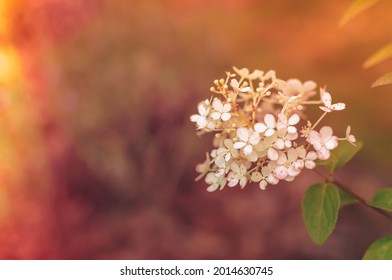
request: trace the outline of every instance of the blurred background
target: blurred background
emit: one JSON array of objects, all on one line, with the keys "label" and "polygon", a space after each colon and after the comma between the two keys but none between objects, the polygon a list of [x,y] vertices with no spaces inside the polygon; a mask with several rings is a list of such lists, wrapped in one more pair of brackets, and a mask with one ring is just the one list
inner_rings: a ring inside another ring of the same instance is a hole
[{"label": "blurred background", "polygon": [[[392,185],[392,94],[392,87],[368,88],[374,80],[392,68],[390,60],[368,70],[362,68],[363,60],[392,39],[391,17],[392,1],[382,1],[341,28],[337,24],[352,1],[217,0],[207,1],[80,0],[76,1],[46,0],[0,0],[0,259],[358,259],[374,239],[392,232],[391,222],[361,205],[350,205],[341,210],[336,230],[322,248],[315,246],[305,231],[300,209],[302,195],[309,185],[319,180],[313,173],[304,173],[292,183],[273,186],[263,192],[255,185],[249,185],[243,190],[231,188],[207,194],[204,181],[194,182],[196,164],[204,160],[205,152],[211,149],[211,136],[197,137],[188,117],[196,111],[197,102],[209,97],[213,80],[222,77],[233,66],[264,70],[274,69],[281,79],[296,78],[315,81],[321,86],[327,85],[335,100],[347,103],[348,110],[329,115],[325,122],[332,123],[339,135],[344,135],[348,123],[358,139],[364,142],[364,148],[337,176],[369,200],[376,189]],[[315,118],[321,113],[316,110],[308,113]]]}]

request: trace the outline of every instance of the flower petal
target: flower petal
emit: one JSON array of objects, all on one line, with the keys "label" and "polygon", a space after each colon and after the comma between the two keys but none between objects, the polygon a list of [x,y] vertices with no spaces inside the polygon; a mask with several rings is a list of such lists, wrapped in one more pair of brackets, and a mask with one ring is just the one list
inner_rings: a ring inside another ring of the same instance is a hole
[{"label": "flower petal", "polygon": [[273,135],[274,135],[275,131],[273,128],[268,128],[265,133],[265,136],[269,137]]},{"label": "flower petal", "polygon": [[297,139],[298,137],[298,133],[289,133],[286,135],[286,139],[290,140],[292,141]]},{"label": "flower petal", "polygon": [[264,118],[264,121],[266,125],[270,128],[274,128],[276,123],[275,118],[272,114],[266,114]]},{"label": "flower petal", "polygon": [[254,151],[253,151],[248,155],[245,157],[251,162],[256,162],[258,158],[258,156],[256,152]]},{"label": "flower petal", "polygon": [[216,98],[214,98],[212,105],[214,109],[220,112],[222,112],[223,106],[223,105],[220,99]]},{"label": "flower petal", "polygon": [[289,134],[293,134],[297,132],[297,128],[294,126],[288,126],[287,131]]},{"label": "flower petal", "polygon": [[197,122],[196,122],[199,128],[204,128],[207,124],[207,119],[205,117],[201,116],[197,119]]},{"label": "flower petal", "polygon": [[224,145],[227,149],[231,149],[233,146],[233,141],[230,139],[225,139],[224,141]]},{"label": "flower petal", "polygon": [[344,110],[346,106],[345,103],[335,103],[337,104],[333,104],[330,108],[333,110],[337,111]]},{"label": "flower petal", "polygon": [[319,159],[322,160],[327,160],[330,156],[330,152],[326,147],[322,147],[317,153]]},{"label": "flower petal", "polygon": [[231,104],[229,103],[227,103],[223,105],[223,107],[222,112],[226,113],[230,111],[231,109]]},{"label": "flower petal", "polygon": [[325,107],[330,108],[332,102],[332,98],[330,94],[331,93],[329,93],[323,89],[321,87],[320,92],[321,99]]},{"label": "flower petal", "polygon": [[256,171],[257,172],[253,172],[251,175],[251,180],[254,182],[260,182],[258,181],[262,180],[263,177],[261,173]]},{"label": "flower petal", "polygon": [[265,190],[267,185],[268,184],[266,180],[261,180],[259,184],[259,186],[261,190]]},{"label": "flower petal", "polygon": [[287,153],[288,160],[291,162],[295,162],[293,161],[297,160],[298,156],[296,149],[292,148],[290,148]]},{"label": "flower petal", "polygon": [[210,110],[210,108],[206,106],[206,102],[203,102],[199,104],[198,107],[198,111],[201,116],[207,116]]},{"label": "flower petal", "polygon": [[292,165],[288,168],[287,173],[288,175],[292,177],[294,177],[298,176],[301,172],[301,170],[299,169],[297,169]]},{"label": "flower petal", "polygon": [[245,175],[247,171],[247,169],[244,164],[241,164],[240,167],[240,173],[241,175]]},{"label": "flower petal", "polygon": [[306,154],[306,150],[305,150],[304,146],[300,146],[296,148],[296,150],[298,157],[303,158],[305,158]]},{"label": "flower petal", "polygon": [[235,178],[231,179],[233,180],[229,180],[228,185],[229,187],[233,187],[237,185],[239,181],[239,179]]},{"label": "flower petal", "polygon": [[253,132],[250,137],[249,142],[249,143],[253,145],[257,145],[260,141],[260,136],[257,132]]},{"label": "flower petal", "polygon": [[286,153],[279,151],[278,154],[278,159],[276,161],[277,164],[282,165],[286,164],[287,162],[287,158]]},{"label": "flower petal", "polygon": [[347,139],[350,143],[355,143],[356,141],[356,139],[354,135],[349,135]]},{"label": "flower petal", "polygon": [[286,124],[281,122],[277,122],[276,127],[277,131],[281,133],[286,133],[287,124],[286,126]]},{"label": "flower petal", "polygon": [[215,175],[216,177],[220,177],[224,174],[225,170],[226,169],[219,169],[215,172]]},{"label": "flower petal", "polygon": [[208,121],[207,125],[206,125],[208,129],[212,129],[211,130],[215,129],[215,123],[212,121]]},{"label": "flower petal", "polygon": [[240,149],[246,146],[246,143],[244,142],[235,142],[233,146],[234,149]]},{"label": "flower petal", "polygon": [[305,163],[305,168],[310,169],[312,169],[316,167],[316,165],[314,161],[310,160],[306,160]]},{"label": "flower petal", "polygon": [[279,122],[284,123],[282,124],[287,124],[287,116],[286,118],[285,114],[281,113],[279,114],[278,115]]},{"label": "flower petal", "polygon": [[287,172],[288,172],[287,168],[283,166],[277,166],[274,171],[274,174],[277,179],[282,180],[286,178],[288,174]]},{"label": "flower petal", "polygon": [[264,131],[268,128],[267,127],[265,124],[261,123],[256,123],[254,126],[254,130],[259,133],[261,133],[266,132]]},{"label": "flower petal", "polygon": [[351,132],[351,126],[348,126],[346,130],[346,138],[348,138]]},{"label": "flower petal", "polygon": [[215,191],[219,188],[219,184],[215,183],[211,185],[207,188],[208,193],[209,192],[213,192]]},{"label": "flower petal", "polygon": [[285,147],[284,142],[284,140],[280,138],[279,138],[275,141],[274,146],[274,148],[281,150]]},{"label": "flower petal", "polygon": [[274,161],[277,160],[279,155],[278,154],[276,150],[272,148],[269,148],[268,150],[268,154],[267,154],[269,159]]},{"label": "flower petal", "polygon": [[226,164],[225,158],[222,156],[218,156],[215,160],[215,164],[220,168],[225,168]]},{"label": "flower petal", "polygon": [[231,118],[231,114],[229,113],[223,113],[221,116],[222,121],[227,121]]},{"label": "flower petal", "polygon": [[240,168],[238,164],[234,162],[234,163],[231,164],[231,168],[234,173],[236,174],[240,174]]},{"label": "flower petal", "polygon": [[238,89],[239,87],[239,83],[236,79],[232,79],[230,83],[230,84],[234,89]]},{"label": "flower petal", "polygon": [[320,109],[325,112],[332,112],[332,110],[328,108],[323,106],[319,106]]},{"label": "flower petal", "polygon": [[317,153],[313,151],[309,151],[307,155],[306,154],[306,159],[308,160],[312,160],[312,161],[317,159]]},{"label": "flower petal", "polygon": [[237,130],[237,137],[241,139],[242,141],[247,142],[249,138],[249,132],[247,128],[240,128],[238,129]]},{"label": "flower petal", "polygon": [[200,116],[200,115],[195,114],[190,116],[190,121],[193,122],[197,122],[197,121]]},{"label": "flower petal", "polygon": [[304,91],[304,92],[308,92],[314,90],[316,88],[317,84],[313,81],[306,81],[302,86],[302,87]]},{"label": "flower petal", "polygon": [[311,144],[314,145],[314,143],[320,142],[321,140],[319,133],[313,130],[311,131],[310,131],[307,137],[306,141]]},{"label": "flower petal", "polygon": [[205,178],[205,182],[210,185],[215,183],[216,181],[217,183],[217,178],[213,172],[211,172],[207,174]]},{"label": "flower petal", "polygon": [[266,179],[266,181],[270,184],[274,185],[278,184],[279,180],[272,174],[270,174]]},{"label": "flower petal", "polygon": [[294,114],[289,118],[288,123],[288,124],[293,125],[295,125],[299,123],[300,119],[299,115],[298,114]]},{"label": "flower petal", "polygon": [[265,177],[269,176],[270,175],[272,171],[270,167],[266,166],[263,166],[262,170],[261,171],[262,175]]},{"label": "flower petal", "polygon": [[338,145],[338,140],[336,136],[333,136],[329,138],[325,143],[325,147],[330,150],[331,150],[335,149]]},{"label": "flower petal", "polygon": [[245,156],[247,156],[251,154],[253,150],[253,147],[250,145],[246,145],[243,150]]},{"label": "flower petal", "polygon": [[211,116],[212,119],[217,120],[221,118],[221,113],[217,111],[216,111],[212,113]]},{"label": "flower petal", "polygon": [[245,187],[247,182],[247,178],[246,177],[242,177],[240,180],[240,184],[241,188],[244,188]]},{"label": "flower petal", "polygon": [[250,87],[243,87],[245,88],[241,88],[240,91],[240,92],[245,93],[249,92],[250,91]]},{"label": "flower petal", "polygon": [[294,167],[297,169],[303,169],[304,167],[304,160],[301,159],[294,162]]}]

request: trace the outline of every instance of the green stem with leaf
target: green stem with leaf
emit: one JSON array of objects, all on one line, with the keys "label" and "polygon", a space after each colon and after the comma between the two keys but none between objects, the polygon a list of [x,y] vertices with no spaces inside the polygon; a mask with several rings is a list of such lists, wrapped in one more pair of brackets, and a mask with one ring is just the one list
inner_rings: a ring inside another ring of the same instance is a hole
[{"label": "green stem with leaf", "polygon": [[383,210],[368,204],[366,200],[362,197],[356,193],[354,192],[349,188],[344,185],[334,178],[316,170],[313,170],[314,172],[325,179],[326,179],[327,183],[331,183],[350,195],[355,198],[358,202],[375,211],[392,221],[392,216],[388,213]]}]

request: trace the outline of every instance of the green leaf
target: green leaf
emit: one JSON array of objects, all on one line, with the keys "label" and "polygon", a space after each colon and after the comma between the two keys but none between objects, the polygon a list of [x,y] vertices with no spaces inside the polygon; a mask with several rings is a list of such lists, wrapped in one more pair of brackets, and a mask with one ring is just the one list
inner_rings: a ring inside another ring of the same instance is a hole
[{"label": "green leaf", "polygon": [[367,202],[367,204],[368,204],[375,207],[389,211],[392,211],[392,188],[386,188],[379,190],[375,195],[375,196],[372,201]]},{"label": "green leaf", "polygon": [[331,155],[329,159],[327,160],[317,160],[316,162],[317,164],[325,166],[327,170],[331,172],[331,173],[337,170],[353,158],[358,151],[363,147],[362,142],[355,142],[356,146],[354,146],[348,142],[346,141],[342,141],[344,142],[340,142],[337,148],[331,151]]},{"label": "green leaf", "polygon": [[392,260],[392,236],[388,236],[379,239],[372,243],[365,253],[363,257],[364,260]]},{"label": "green leaf", "polygon": [[390,43],[379,50],[372,55],[364,62],[363,66],[364,68],[368,68],[373,66],[391,57],[392,57],[392,43]]},{"label": "green leaf", "polygon": [[359,14],[369,8],[376,4],[380,0],[355,0],[348,9],[343,16],[340,22],[339,26],[341,27],[343,26],[352,19]]},{"label": "green leaf", "polygon": [[308,232],[313,241],[319,246],[321,246],[332,232],[335,227],[338,215],[338,212],[340,204],[340,199],[338,190],[331,184],[314,184],[305,193],[302,202],[302,213],[305,225]]},{"label": "green leaf", "polygon": [[347,205],[357,202],[357,199],[352,196],[346,192],[340,189],[339,188],[340,202],[340,208],[341,208]]},{"label": "green leaf", "polygon": [[390,72],[385,74],[376,80],[371,86],[371,87],[375,87],[385,85],[392,84],[392,72]]}]

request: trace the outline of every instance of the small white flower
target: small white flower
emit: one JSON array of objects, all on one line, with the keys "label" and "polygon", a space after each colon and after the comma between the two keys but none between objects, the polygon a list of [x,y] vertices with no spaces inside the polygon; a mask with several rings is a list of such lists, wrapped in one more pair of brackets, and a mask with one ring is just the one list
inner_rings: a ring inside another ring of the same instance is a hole
[{"label": "small white flower", "polygon": [[309,132],[309,134],[306,140],[311,144],[312,144],[317,153],[319,159],[321,160],[325,160],[329,158],[330,156],[330,150],[331,150],[335,149],[338,145],[338,138],[335,136],[333,136],[333,132],[332,128],[328,126],[325,126],[321,128],[319,133],[313,130]]},{"label": "small white flower", "polygon": [[[271,174],[271,168],[268,166],[263,166],[260,173],[257,171],[252,173],[251,178],[252,181],[255,182],[259,182],[259,185],[260,189],[265,190],[267,185],[268,185],[268,178]],[[273,180],[274,182],[277,180]]]},{"label": "small white flower", "polygon": [[263,72],[259,70],[254,70],[251,74],[249,70],[250,69],[245,68],[239,69],[235,67],[233,67],[234,71],[243,78],[253,80],[259,78],[261,79],[262,78],[264,73]]},{"label": "small white flower", "polygon": [[231,114],[229,113],[231,109],[231,105],[232,104],[228,103],[223,104],[221,100],[217,98],[214,98],[212,105],[212,106],[215,111],[211,113],[211,118],[215,120],[219,120],[220,119],[223,121],[227,121],[231,118]]},{"label": "small white flower", "polygon": [[314,161],[318,158],[316,152],[312,151],[306,152],[304,146],[301,146],[296,148],[297,156],[298,154],[299,159],[295,161],[294,165],[296,169],[303,169],[304,167],[307,169],[311,169],[315,168],[316,165]]},{"label": "small white flower", "polygon": [[214,129],[216,125],[212,122],[208,120],[208,118],[211,108],[210,102],[207,98],[204,102],[200,102],[198,105],[198,113],[200,114],[195,114],[190,117],[191,121],[196,123],[198,129],[208,128],[209,129]]},{"label": "small white flower", "polygon": [[351,134],[351,126],[348,126],[346,130],[346,137],[345,139],[349,142],[355,146],[357,145],[353,144],[357,141],[356,140],[355,136]]},{"label": "small white flower", "polygon": [[296,152],[295,148],[291,148],[289,149],[288,149],[287,153],[283,152],[279,152],[279,157],[276,162],[277,165],[273,171],[273,173],[277,179],[282,180],[286,179],[288,176],[291,177],[295,177],[299,175],[301,170],[296,169],[295,167],[295,163],[298,158],[297,152]]},{"label": "small white flower", "polygon": [[224,157],[225,161],[231,161],[229,160],[233,157],[238,157],[238,150],[236,150],[233,146],[233,141],[230,139],[224,139],[223,142],[224,147],[221,147],[216,150],[213,150],[211,156],[215,158],[215,157],[219,156]]},{"label": "small white flower", "polygon": [[219,169],[215,172],[215,176],[219,177],[228,172],[230,168],[229,164],[227,162],[224,157],[224,148],[219,148],[217,151],[217,155],[215,159],[215,164],[218,168]]},{"label": "small white flower", "polygon": [[266,72],[263,77],[263,80],[272,80],[270,81],[275,82],[277,80],[276,76],[276,72],[272,70],[270,70]]},{"label": "small white flower", "polygon": [[308,99],[316,93],[315,89],[317,85],[314,81],[307,81],[303,83],[297,79],[288,79],[283,89],[283,93],[288,96],[300,96],[302,101]]},{"label": "small white flower", "polygon": [[228,184],[229,187],[233,187],[237,185],[239,183],[242,189],[245,186],[247,182],[247,178],[246,176],[247,170],[245,166],[246,165],[240,164],[240,165],[234,162],[234,163],[231,164],[231,170],[233,170],[229,172],[227,176]]},{"label": "small white flower", "polygon": [[254,126],[255,131],[259,133],[264,133],[264,135],[268,137],[274,135],[275,133],[276,121],[274,115],[270,114],[266,114],[264,117],[264,123],[256,123]]},{"label": "small white flower", "polygon": [[192,122],[196,122],[199,127],[204,127],[207,123],[207,117],[210,111],[209,101],[207,98],[204,102],[200,102],[198,105],[198,113],[200,114],[195,114],[190,117],[190,118]]},{"label": "small white flower", "polygon": [[285,148],[291,148],[292,146],[292,141],[296,140],[298,137],[298,133],[288,133],[288,131],[283,129],[282,129],[277,132],[277,138],[273,146],[275,148],[279,150],[283,150]]},{"label": "small white flower", "polygon": [[265,137],[259,144],[254,147],[256,151],[262,152],[267,151],[266,156],[267,154],[268,159],[274,161],[278,159],[278,154],[275,148],[274,148],[277,138],[277,134],[273,134],[275,135],[269,137]]},{"label": "small white flower", "polygon": [[332,104],[332,98],[330,94],[322,88],[321,87],[320,92],[321,100],[324,106],[319,106],[319,108],[325,112],[339,111],[345,109],[345,103],[340,103]]},{"label": "small white flower", "polygon": [[244,155],[246,156],[250,155],[253,151],[253,146],[257,145],[260,141],[260,136],[258,133],[246,128],[240,128],[238,129],[237,130],[237,137],[241,140],[236,142],[235,142],[233,146],[236,149],[243,149]]},{"label": "small white flower", "polygon": [[295,133],[297,132],[297,128],[294,126],[299,123],[300,119],[300,118],[298,114],[294,114],[292,115],[288,118],[282,113],[281,112],[278,116],[278,121],[276,125],[277,130],[285,129],[289,133]]},{"label": "small white flower", "polygon": [[243,86],[245,85],[240,86],[239,82],[235,79],[232,79],[230,83],[231,87],[238,92],[245,93],[249,92],[251,88],[248,86]]},{"label": "small white flower", "polygon": [[205,181],[209,186],[207,189],[207,191],[212,192],[218,189],[222,190],[226,184],[227,181],[225,177],[223,176],[217,177],[214,172],[209,172],[211,173],[208,173],[205,179]]}]

